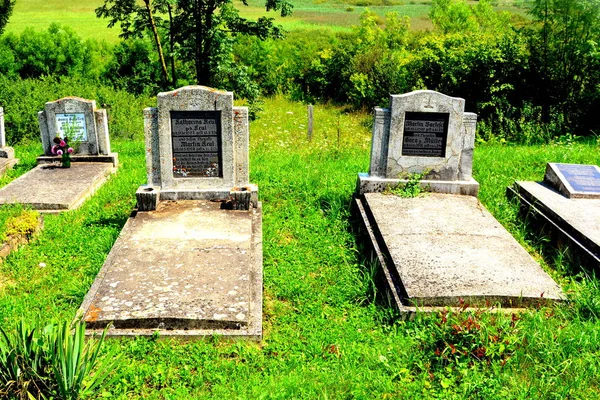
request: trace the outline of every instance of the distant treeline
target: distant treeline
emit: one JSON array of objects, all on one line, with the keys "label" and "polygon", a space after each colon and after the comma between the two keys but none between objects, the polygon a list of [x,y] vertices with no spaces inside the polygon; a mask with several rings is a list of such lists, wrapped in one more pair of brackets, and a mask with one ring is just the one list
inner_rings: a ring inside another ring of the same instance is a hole
[{"label": "distant treeline", "polygon": [[[252,36],[237,35],[229,57],[223,57],[215,74],[216,87],[236,91],[236,97],[245,97],[252,103],[258,96],[282,93],[306,102],[333,101],[359,108],[387,105],[389,94],[397,94],[419,89],[430,89],[466,99],[467,110],[479,113],[478,133],[480,140],[505,140],[526,143],[543,142],[562,135],[595,135],[600,133],[600,12],[600,0],[532,0],[528,9],[530,20],[519,19],[519,29],[513,25],[514,15],[494,11],[489,2],[483,0],[472,6],[461,0],[434,0],[430,16],[435,28],[427,32],[411,32],[408,18],[392,13],[383,18],[366,10],[361,18],[361,23],[350,32],[334,33],[327,31],[293,31],[283,40],[261,40]],[[26,30],[20,35],[6,34],[0,37],[0,74],[8,85],[16,79],[51,77],[57,85],[63,77],[72,77],[104,87],[113,88],[146,98],[171,87],[164,87],[157,55],[151,39],[128,39],[112,47],[90,40],[83,40],[69,28],[53,25],[45,32]],[[193,64],[177,61],[177,87],[194,83]],[[11,100],[5,96],[10,89],[0,89],[0,104]]]}]

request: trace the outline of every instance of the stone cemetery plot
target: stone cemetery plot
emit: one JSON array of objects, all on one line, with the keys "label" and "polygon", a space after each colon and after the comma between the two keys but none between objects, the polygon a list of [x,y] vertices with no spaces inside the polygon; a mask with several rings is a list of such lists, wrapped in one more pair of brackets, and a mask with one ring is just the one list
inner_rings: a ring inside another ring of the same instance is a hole
[{"label": "stone cemetery plot", "polygon": [[248,120],[247,107],[233,107],[233,93],[199,86],[191,86],[158,95],[158,107],[144,110],[146,148],[147,184],[137,190],[138,207],[125,226],[80,308],[91,334],[111,325],[108,334],[114,336],[152,335],[157,330],[161,335],[188,338],[212,335],[260,340],[262,336],[262,209],[257,199],[257,187],[249,183],[248,164]]},{"label": "stone cemetery plot", "polygon": [[13,203],[21,203],[43,212],[59,212],[76,208],[106,181],[107,177],[116,169],[118,161],[117,153],[111,153],[106,110],[96,108],[95,101],[72,97],[68,97],[52,102],[46,103],[44,111],[38,113],[41,138],[44,154],[37,159],[38,166],[9,184],[0,190],[0,204]]},{"label": "stone cemetery plot", "polygon": [[[437,307],[458,306],[462,300],[473,306],[521,307],[562,299],[562,291],[532,258],[477,200],[478,183],[471,177],[476,115],[464,112],[464,99],[450,97],[431,91],[417,91],[405,95],[391,96],[390,109],[375,109],[370,173],[359,174],[355,199],[355,208],[369,248],[378,263],[388,298],[403,314],[414,312],[417,308],[430,309]],[[411,173],[424,175],[421,186],[427,193],[414,197],[399,197],[391,189],[400,190],[409,181]]]},{"label": "stone cemetery plot", "polygon": [[555,243],[559,242],[566,243],[571,251],[577,256],[585,267],[598,268],[600,264],[600,168],[595,165],[548,163],[543,182],[536,182],[516,181],[513,186],[507,189],[508,196],[519,198],[522,210],[529,213],[531,225],[538,228],[545,234],[549,234]]},{"label": "stone cemetery plot", "polygon": [[18,161],[15,157],[13,148],[6,145],[6,137],[4,121],[4,111],[2,107],[0,107],[0,174],[2,174],[8,169],[13,167]]}]

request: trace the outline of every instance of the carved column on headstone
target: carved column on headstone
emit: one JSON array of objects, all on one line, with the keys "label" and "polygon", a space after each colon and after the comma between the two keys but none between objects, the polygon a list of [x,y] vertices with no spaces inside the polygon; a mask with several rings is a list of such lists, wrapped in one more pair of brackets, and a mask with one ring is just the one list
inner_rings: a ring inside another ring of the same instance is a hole
[{"label": "carved column on headstone", "polygon": [[371,159],[370,172],[369,171],[370,176],[385,177],[386,172],[387,154],[387,149],[389,137],[390,121],[390,110],[382,108],[374,108],[374,121],[372,137]]},{"label": "carved column on headstone", "polygon": [[475,136],[476,132],[477,114],[468,112],[463,113],[463,128],[464,132],[463,141],[463,148],[461,155],[459,169],[459,179],[464,180],[470,180],[472,177],[472,171],[473,155]]},{"label": "carved column on headstone", "polygon": [[144,109],[144,127],[146,156],[146,168],[148,185],[161,186],[160,153],[159,148],[158,125],[158,108],[149,107]]},{"label": "carved column on headstone", "polygon": [[110,147],[110,143],[108,127],[108,120],[107,113],[105,109],[97,109],[99,110],[94,110],[94,112],[98,142],[98,150],[99,154],[103,154],[108,155],[111,151]]},{"label": "carved column on headstone", "polygon": [[2,107],[0,107],[0,158],[14,158],[14,150],[10,147],[6,146],[6,140],[4,122],[4,112]]},{"label": "carved column on headstone", "polygon": [[236,186],[241,186],[249,184],[249,170],[248,165],[249,143],[248,118],[248,111],[247,107],[233,107],[234,129],[234,138],[235,146],[234,150],[235,174],[235,181]]}]

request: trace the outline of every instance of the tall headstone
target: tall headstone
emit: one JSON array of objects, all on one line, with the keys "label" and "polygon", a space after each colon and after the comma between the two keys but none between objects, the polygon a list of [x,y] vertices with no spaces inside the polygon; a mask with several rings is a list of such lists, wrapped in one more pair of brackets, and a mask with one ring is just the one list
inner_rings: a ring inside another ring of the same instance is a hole
[{"label": "tall headstone", "polygon": [[75,151],[72,156],[73,161],[83,161],[87,159],[95,161],[112,161],[115,166],[117,162],[116,153],[111,153],[106,109],[96,109],[96,101],[75,97],[68,97],[46,103],[44,110],[38,113],[38,118],[44,155],[37,159],[41,163],[53,162],[56,158],[51,151],[55,137],[68,137],[71,143],[76,142]]},{"label": "tall headstone", "polygon": [[241,197],[257,202],[256,186],[249,184],[248,159],[249,137],[247,107],[233,107],[233,93],[221,91],[201,86],[188,86],[170,92],[158,93],[158,108],[148,108],[144,110],[146,141],[146,164],[148,185],[141,187],[138,191],[138,205],[141,210],[151,210],[159,200],[212,199],[237,198],[242,191]]},{"label": "tall headstone", "polygon": [[410,174],[425,174],[423,184],[428,186],[434,192],[477,195],[479,185],[472,177],[472,163],[477,114],[464,112],[465,103],[463,99],[451,97],[434,91],[423,90],[401,95],[391,95],[389,108],[375,108],[370,170],[369,174],[359,174],[358,194],[382,191],[391,186],[395,186],[407,181]]},{"label": "tall headstone", "polygon": [[3,107],[0,107],[0,173],[2,173],[7,169],[11,167],[18,162],[18,159],[15,159],[14,154],[14,149],[6,145],[6,137],[4,121],[4,111]]}]

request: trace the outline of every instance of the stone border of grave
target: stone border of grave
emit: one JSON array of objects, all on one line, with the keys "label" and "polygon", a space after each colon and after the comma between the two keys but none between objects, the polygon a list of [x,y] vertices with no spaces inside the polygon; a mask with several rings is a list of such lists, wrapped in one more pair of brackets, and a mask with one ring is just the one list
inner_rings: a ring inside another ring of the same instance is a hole
[{"label": "stone border of grave", "polygon": [[[519,203],[519,207],[522,218],[526,218],[531,229],[549,238],[551,244],[558,247],[566,244],[571,252],[578,259],[581,264],[594,269],[600,269],[600,243],[596,243],[587,236],[576,223],[570,220],[568,216],[561,214],[560,210],[555,209],[550,204],[548,196],[552,197],[557,196],[556,191],[543,183],[535,182],[515,181],[512,186],[507,187],[506,194],[508,199],[516,199]],[[580,201],[564,198],[565,201],[575,202]],[[589,199],[583,199],[588,207]],[[600,200],[593,200],[599,203],[596,205],[600,208]],[[584,216],[585,210],[582,210]]]},{"label": "stone border of grave", "polygon": [[[359,173],[356,192],[358,196],[372,192],[380,192],[406,184],[410,179],[410,174],[417,173],[426,175],[420,182],[423,189],[433,192],[478,196],[479,185],[472,177],[472,164],[477,115],[473,113],[464,112],[464,99],[451,97],[431,90],[421,90],[401,95],[390,95],[390,108],[375,108],[373,125],[370,169],[369,173]],[[417,137],[422,134],[433,137]]]},{"label": "stone border of grave", "polygon": [[19,159],[16,160],[14,150],[12,147],[6,146],[6,135],[4,121],[4,111],[3,107],[0,107],[0,175],[3,174],[6,170],[11,168],[18,163]]},{"label": "stone border of grave", "polygon": [[[77,151],[71,155],[71,162],[95,162],[112,163],[114,167],[118,166],[118,154],[111,151],[107,114],[105,109],[97,109],[95,100],[90,100],[77,97],[66,97],[55,101],[47,102],[43,111],[38,112],[38,120],[44,154],[37,158],[37,164],[43,164],[54,163],[60,160],[60,156],[53,155],[51,150],[56,133],[62,132],[62,125],[61,120],[70,116],[78,120],[81,137],[77,144]],[[72,137],[71,143],[75,142]]]}]

